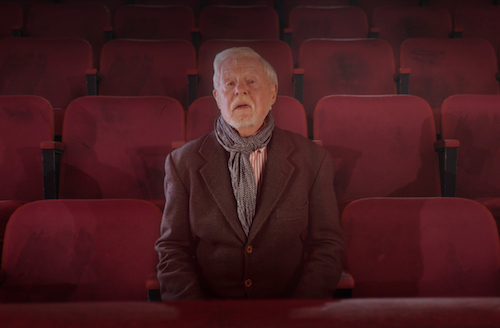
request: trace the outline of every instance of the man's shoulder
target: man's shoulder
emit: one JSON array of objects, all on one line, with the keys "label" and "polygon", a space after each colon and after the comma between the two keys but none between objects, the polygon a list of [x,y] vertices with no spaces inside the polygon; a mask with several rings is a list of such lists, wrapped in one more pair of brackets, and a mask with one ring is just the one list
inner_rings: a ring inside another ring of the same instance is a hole
[{"label": "man's shoulder", "polygon": [[214,137],[212,132],[196,139],[188,142],[181,147],[176,149],[172,151],[170,155],[175,162],[184,161],[192,161],[197,158],[202,158],[201,150],[205,147],[212,147]]}]

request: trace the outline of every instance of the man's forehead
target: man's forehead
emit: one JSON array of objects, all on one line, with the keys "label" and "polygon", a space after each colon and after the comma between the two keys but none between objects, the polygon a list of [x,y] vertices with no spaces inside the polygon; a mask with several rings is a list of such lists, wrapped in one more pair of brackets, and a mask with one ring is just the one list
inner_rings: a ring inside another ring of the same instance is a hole
[{"label": "man's forehead", "polygon": [[222,63],[221,68],[221,73],[224,75],[229,74],[238,69],[241,69],[255,72],[256,73],[264,73],[264,66],[262,62],[258,58],[250,57],[231,57],[233,58],[228,58]]}]

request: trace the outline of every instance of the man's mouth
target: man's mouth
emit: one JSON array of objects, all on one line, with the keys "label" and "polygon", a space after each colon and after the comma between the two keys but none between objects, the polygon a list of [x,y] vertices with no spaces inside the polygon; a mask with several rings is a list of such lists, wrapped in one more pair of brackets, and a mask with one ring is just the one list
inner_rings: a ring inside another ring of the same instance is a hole
[{"label": "man's mouth", "polygon": [[244,109],[250,108],[250,106],[248,104],[244,103],[243,104],[239,104],[233,108],[235,109],[233,110]]}]

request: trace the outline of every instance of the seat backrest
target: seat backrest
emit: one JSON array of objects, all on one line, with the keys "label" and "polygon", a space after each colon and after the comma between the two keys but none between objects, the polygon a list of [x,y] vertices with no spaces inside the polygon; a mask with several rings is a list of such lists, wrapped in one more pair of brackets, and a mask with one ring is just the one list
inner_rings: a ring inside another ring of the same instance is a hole
[{"label": "seat backrest", "polygon": [[303,102],[306,112],[310,118],[318,101],[325,96],[335,94],[354,94],[361,95],[394,94],[398,91],[394,81],[395,67],[393,53],[390,46],[386,41],[378,39],[358,39],[344,40],[312,39],[304,42],[300,48],[298,67],[305,69],[304,78]]},{"label": "seat backrest", "polygon": [[437,198],[387,198],[363,199],[350,203],[342,213],[341,222],[346,242],[346,252],[344,258],[344,268],[354,277],[355,285],[352,293],[352,297],[439,297],[500,296],[500,251],[499,238],[495,222],[490,212],[482,205],[474,201],[461,198]]},{"label": "seat backrest", "polygon": [[41,3],[32,6],[29,11],[26,23],[26,29],[29,37],[41,37],[45,38],[60,37],[70,37],[81,38],[89,42],[93,51],[94,64],[97,68],[101,50],[105,42],[104,29],[111,26],[110,14],[108,9],[105,6],[98,4],[74,5],[70,4]]},{"label": "seat backrest", "polygon": [[400,49],[400,64],[402,68],[411,68],[409,87],[409,93],[423,98],[434,108],[441,107],[443,101],[448,97],[455,94],[499,94],[499,86],[495,76],[497,72],[497,57],[490,43],[485,40],[476,38],[441,39],[427,38],[413,38],[403,42]]},{"label": "seat backrest", "polygon": [[139,97],[90,96],[77,99],[71,103],[66,112],[63,125],[62,138],[65,148],[61,161],[59,198],[132,198],[152,200],[164,200],[163,188],[164,164],[166,157],[172,150],[172,142],[185,140],[185,129],[184,111],[179,102],[173,98],[161,96]]},{"label": "seat backrest", "polygon": [[[188,141],[196,139],[214,130],[214,122],[220,115],[220,111],[213,96],[205,96],[197,99],[192,103],[187,113],[186,122],[186,140]],[[307,125],[305,112],[301,103],[294,98],[286,96],[278,96],[276,101],[272,108],[272,112],[275,119],[275,124],[281,128],[301,135],[307,138]]]},{"label": "seat backrest", "polygon": [[368,37],[368,22],[366,14],[361,8],[357,7],[342,6],[334,7],[322,7],[300,6],[292,9],[290,16],[288,25],[292,32],[292,41],[291,45],[295,65],[297,64],[299,51],[301,44],[306,40],[314,38],[332,38],[336,39],[359,38],[364,38]]},{"label": "seat backrest", "polygon": [[201,10],[199,25],[201,43],[213,39],[273,39],[278,40],[280,36],[278,15],[274,8],[267,6],[230,6],[215,5],[205,7]]},{"label": "seat backrest", "polygon": [[453,15],[455,27],[462,29],[462,37],[475,37],[482,38],[490,42],[494,48],[496,53],[498,53],[500,46],[500,37],[497,32],[500,28],[500,6],[496,5],[492,5],[488,6],[458,6]]},{"label": "seat backrest", "polygon": [[[494,0],[473,0],[475,1],[467,0],[426,0],[427,4],[433,6],[441,6],[445,7],[453,13],[456,8],[463,6],[473,7],[486,6],[491,6],[494,2]],[[369,0],[365,0],[363,1],[367,1]]]},{"label": "seat backrest", "polygon": [[425,6],[399,7],[394,6],[385,6],[375,8],[373,12],[373,26],[379,29],[379,38],[387,41],[393,49],[396,62],[396,67],[399,68],[399,51],[401,43],[406,39],[419,37],[424,38],[448,38],[452,35],[453,27],[452,18],[450,13],[445,7]]},{"label": "seat backrest", "polygon": [[419,6],[422,0],[356,0],[357,4],[360,8],[364,10],[367,15],[370,26],[373,26],[373,13],[375,8],[385,6],[402,7]]},{"label": "seat backrest", "polygon": [[54,302],[77,301],[143,301],[147,300],[146,279],[155,272],[158,256],[154,249],[154,244],[159,235],[161,212],[157,207],[145,200],[47,200],[28,203],[17,210],[11,217],[6,229],[1,267],[5,274],[5,281],[0,290],[0,298],[5,302]]},{"label": "seat backrest", "polygon": [[333,159],[335,171],[335,189],[338,200],[354,199],[366,197],[375,197],[440,196],[441,192],[438,161],[434,148],[436,137],[434,123],[431,109],[423,99],[408,95],[358,96],[337,95],[323,98],[319,101],[314,113],[314,139],[323,141],[323,145],[330,153]]},{"label": "seat backrest", "polygon": [[319,7],[332,6],[350,6],[350,0],[287,0],[285,1],[281,1],[282,7],[283,22],[287,27],[290,20],[290,15],[292,11],[295,7],[304,6],[315,6]]},{"label": "seat backrest", "polygon": [[192,9],[186,6],[164,6],[142,5],[124,5],[119,7],[116,13],[113,29],[115,38],[142,39],[180,39],[191,42],[191,33],[195,25],[195,17]]},{"label": "seat backrest", "polygon": [[21,6],[15,3],[2,2],[0,5],[0,38],[11,37],[12,35],[12,27],[16,25],[19,29],[23,27],[23,11]]},{"label": "seat backrest", "polygon": [[42,162],[40,146],[41,142],[54,140],[53,114],[51,105],[43,98],[36,96],[0,96],[0,179],[2,187],[0,191],[0,200],[14,200],[31,201],[43,198],[43,185]]},{"label": "seat backrest", "polygon": [[250,47],[271,64],[276,71],[278,78],[278,93],[281,95],[294,96],[293,71],[293,65],[292,54],[289,46],[284,41],[278,40],[222,40],[210,40],[201,44],[198,54],[198,93],[199,97],[212,95],[213,87],[213,62],[216,55],[223,50],[233,47]]},{"label": "seat backrest", "polygon": [[122,0],[57,0],[56,2],[59,4],[83,5],[96,4],[102,5],[104,6],[109,10],[112,23],[114,20],[115,14],[119,7],[128,3],[135,3],[138,1]]},{"label": "seat backrest", "polygon": [[50,39],[40,38],[8,38],[0,40],[0,95],[36,95],[46,98],[54,108],[65,108],[73,99],[87,95],[85,70],[92,67],[92,53],[91,46],[85,40],[73,38],[56,38]]},{"label": "seat backrest", "polygon": [[456,195],[460,197],[472,198],[485,197],[500,197],[500,95],[454,95],[445,100],[442,107],[442,138],[447,139],[456,139],[460,141],[460,146],[458,153]]},{"label": "seat backrest", "polygon": [[196,52],[193,45],[189,42],[184,40],[141,40],[118,39],[107,42],[102,52],[99,75],[101,79],[99,86],[99,95],[126,96],[149,96],[154,95],[174,97],[187,109],[188,103],[188,70],[196,68]]}]

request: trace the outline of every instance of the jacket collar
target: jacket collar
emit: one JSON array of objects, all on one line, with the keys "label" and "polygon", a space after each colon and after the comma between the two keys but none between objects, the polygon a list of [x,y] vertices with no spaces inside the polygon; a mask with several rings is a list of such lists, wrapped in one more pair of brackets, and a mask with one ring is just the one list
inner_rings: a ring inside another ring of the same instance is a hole
[{"label": "jacket collar", "polygon": [[218,142],[213,132],[207,136],[200,149],[200,153],[207,161],[205,165],[200,169],[200,173],[220,209],[232,228],[244,244],[253,239],[257,234],[267,220],[286,187],[291,176],[294,170],[294,166],[289,162],[288,158],[294,149],[293,143],[289,139],[284,131],[275,127],[272,138],[267,147],[267,161],[264,173],[257,209],[250,231],[248,239],[244,233],[237,215],[236,203],[232,189],[227,161],[229,157],[227,153]]}]

